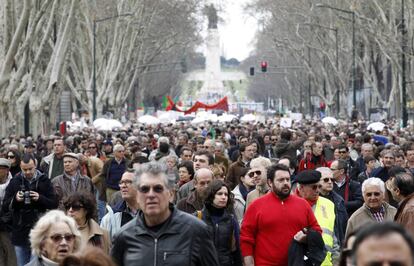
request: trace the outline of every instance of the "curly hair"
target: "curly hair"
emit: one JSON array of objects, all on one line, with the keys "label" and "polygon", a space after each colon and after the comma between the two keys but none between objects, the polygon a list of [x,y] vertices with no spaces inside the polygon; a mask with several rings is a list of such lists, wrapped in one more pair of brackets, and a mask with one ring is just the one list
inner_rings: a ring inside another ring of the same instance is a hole
[{"label": "curly hair", "polygon": [[177,168],[179,169],[182,168],[186,168],[188,172],[190,175],[190,179],[192,180],[194,176],[195,170],[194,172],[193,163],[192,161],[182,161],[178,166]]},{"label": "curly hair", "polygon": [[63,223],[67,224],[71,231],[74,236],[75,234],[74,250],[72,251],[76,252],[81,249],[81,235],[77,227],[76,223],[74,219],[66,215],[62,211],[58,210],[51,210],[44,215],[38,220],[36,224],[30,232],[30,238],[31,246],[33,253],[37,255],[37,256],[41,256],[42,250],[43,241],[44,242],[49,230],[53,224],[59,223]]},{"label": "curly hair", "polygon": [[216,194],[222,187],[226,187],[228,192],[228,199],[226,207],[227,210],[232,213],[233,211],[233,202],[234,196],[230,188],[226,183],[221,180],[216,179],[211,182],[207,188],[205,193],[205,197],[204,204],[207,206],[212,206]]},{"label": "curly hair", "polygon": [[85,210],[86,214],[86,220],[95,219],[96,219],[97,215],[97,208],[96,199],[89,193],[87,193],[82,191],[78,191],[71,194],[65,198],[63,203],[65,207],[68,206],[78,204],[82,205]]}]

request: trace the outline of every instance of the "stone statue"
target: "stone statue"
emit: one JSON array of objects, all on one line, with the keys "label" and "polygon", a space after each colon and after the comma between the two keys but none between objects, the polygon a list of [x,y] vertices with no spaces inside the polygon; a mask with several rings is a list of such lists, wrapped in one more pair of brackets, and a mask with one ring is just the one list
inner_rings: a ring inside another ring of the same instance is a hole
[{"label": "stone statue", "polygon": [[213,4],[210,4],[210,6],[206,6],[206,12],[205,12],[208,18],[208,28],[211,29],[217,29],[218,18],[217,11]]}]

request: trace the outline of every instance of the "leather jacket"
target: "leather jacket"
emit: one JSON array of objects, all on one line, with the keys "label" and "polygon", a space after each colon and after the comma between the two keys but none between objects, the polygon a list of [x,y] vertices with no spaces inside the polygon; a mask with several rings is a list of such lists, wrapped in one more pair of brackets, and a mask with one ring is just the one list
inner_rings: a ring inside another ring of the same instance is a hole
[{"label": "leather jacket", "polygon": [[189,214],[180,211],[170,204],[171,215],[169,219],[155,232],[151,230],[145,225],[143,213],[141,210],[136,218],[127,223],[115,237],[113,243],[113,247],[110,254],[118,266],[129,265],[144,265],[149,266],[153,265],[206,266],[219,266],[217,253],[215,249],[212,237],[209,232],[206,224],[195,217]]}]

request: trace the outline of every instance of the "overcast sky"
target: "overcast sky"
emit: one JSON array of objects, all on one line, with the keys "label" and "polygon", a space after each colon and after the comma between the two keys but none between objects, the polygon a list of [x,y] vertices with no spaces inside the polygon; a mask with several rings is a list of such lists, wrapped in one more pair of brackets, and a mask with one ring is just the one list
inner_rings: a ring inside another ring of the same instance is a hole
[{"label": "overcast sky", "polygon": [[[225,21],[219,23],[218,27],[220,32],[222,55],[229,59],[234,57],[241,61],[248,57],[250,52],[254,49],[254,35],[257,28],[257,24],[256,20],[247,15],[243,11],[242,6],[246,3],[250,2],[252,0],[215,0],[218,2],[222,2],[221,6],[226,9],[219,12],[219,16]],[[207,18],[205,24],[207,28]]]}]

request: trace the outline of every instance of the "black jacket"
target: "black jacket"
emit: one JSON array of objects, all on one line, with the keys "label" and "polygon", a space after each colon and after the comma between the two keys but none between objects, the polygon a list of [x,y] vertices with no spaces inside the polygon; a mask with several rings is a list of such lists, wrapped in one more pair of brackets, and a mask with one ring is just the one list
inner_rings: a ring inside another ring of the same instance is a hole
[{"label": "black jacket", "polygon": [[[30,245],[29,240],[29,233],[31,229],[37,221],[47,210],[58,208],[58,202],[53,187],[49,178],[44,174],[37,170],[37,178],[31,183],[23,177],[21,173],[12,178],[8,186],[7,186],[4,200],[2,208],[4,212],[12,212],[12,236],[11,240],[13,245]],[[27,191],[35,191],[39,194],[39,198],[37,201],[31,200],[29,205],[24,204],[24,202],[17,202],[15,198],[17,193],[22,190],[23,185]]]},{"label": "black jacket", "polygon": [[214,244],[218,255],[220,266],[242,266],[242,258],[241,256],[239,236],[240,231],[238,223],[234,216],[225,211],[218,216],[217,215],[213,217],[210,213],[209,208],[206,207],[201,211],[202,215],[201,219],[207,224],[209,229],[210,233],[214,240]]},{"label": "black jacket", "polygon": [[[310,229],[307,234],[306,241],[305,243],[300,243],[293,239],[289,247],[288,254],[288,266],[312,266],[321,265],[325,258],[327,253],[322,236],[320,233]],[[304,255],[308,258],[305,262]]]},{"label": "black jacket", "polygon": [[142,211],[140,211],[138,216],[122,227],[122,229],[115,237],[113,243],[113,247],[111,251],[111,255],[114,260],[119,266],[128,265],[144,265],[148,266],[155,265],[199,266],[219,266],[217,254],[206,224],[191,215],[178,210],[170,204],[171,216],[161,228],[156,232],[151,231],[145,224]]},{"label": "black jacket", "polygon": [[328,196],[320,195],[330,200],[334,203],[335,207],[335,215],[336,217],[335,222],[335,226],[334,231],[338,241],[341,247],[345,237],[345,235],[348,219],[349,218],[347,212],[345,205],[344,200],[339,194],[333,191],[331,191]]},{"label": "black jacket", "polygon": [[[347,180],[346,183],[340,187],[338,187],[335,182],[334,185],[334,191],[340,195],[344,200],[345,202],[345,206],[347,210],[348,216],[349,217],[358,209],[363,205],[363,199],[362,195],[361,186],[357,181],[351,180],[347,177],[346,176]],[[347,193],[348,197],[345,197]]]}]

